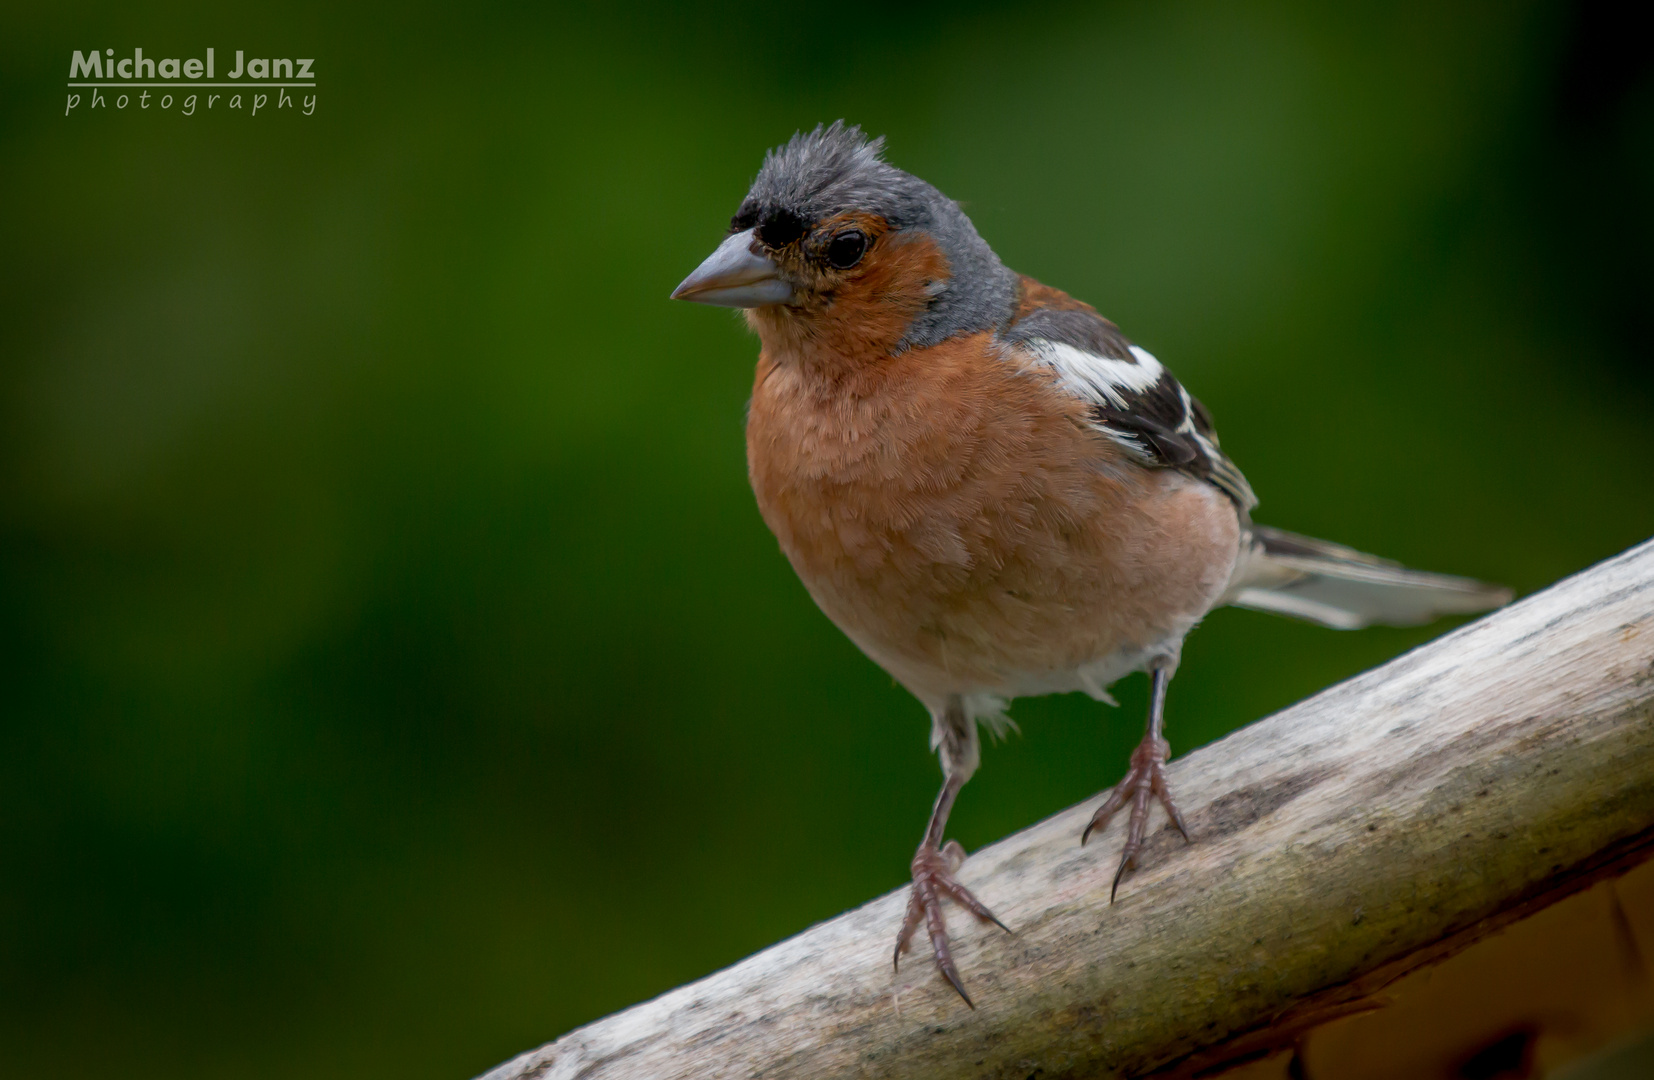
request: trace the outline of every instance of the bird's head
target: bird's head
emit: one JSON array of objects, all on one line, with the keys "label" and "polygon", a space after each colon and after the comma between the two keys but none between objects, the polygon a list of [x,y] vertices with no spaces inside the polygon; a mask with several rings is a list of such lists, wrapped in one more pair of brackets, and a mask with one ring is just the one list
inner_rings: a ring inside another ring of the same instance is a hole
[{"label": "bird's head", "polygon": [[747,309],[747,319],[771,353],[873,358],[1000,326],[1010,318],[1017,291],[1017,278],[1001,264],[958,205],[929,184],[880,160],[883,139],[867,139],[858,128],[839,122],[794,136],[787,144],[768,153],[754,183],[733,218],[726,239],[671,295],[676,299]]}]

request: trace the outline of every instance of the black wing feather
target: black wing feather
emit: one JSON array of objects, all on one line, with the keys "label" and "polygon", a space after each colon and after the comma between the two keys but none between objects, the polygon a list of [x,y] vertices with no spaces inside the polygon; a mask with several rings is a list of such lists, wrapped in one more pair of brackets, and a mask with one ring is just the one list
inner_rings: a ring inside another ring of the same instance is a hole
[{"label": "black wing feather", "polygon": [[1212,483],[1224,491],[1246,512],[1256,505],[1256,498],[1241,472],[1221,451],[1212,418],[1205,406],[1191,396],[1162,365],[1155,381],[1146,383],[1153,369],[1142,369],[1142,377],[1135,380],[1110,380],[1103,369],[1125,364],[1144,368],[1145,362],[1159,366],[1151,356],[1134,354],[1131,343],[1112,322],[1088,308],[1036,308],[1001,332],[1006,341],[1022,345],[1038,356],[1043,342],[1064,345],[1099,359],[1097,376],[1084,388],[1092,420],[1102,430],[1149,465],[1176,469]]}]

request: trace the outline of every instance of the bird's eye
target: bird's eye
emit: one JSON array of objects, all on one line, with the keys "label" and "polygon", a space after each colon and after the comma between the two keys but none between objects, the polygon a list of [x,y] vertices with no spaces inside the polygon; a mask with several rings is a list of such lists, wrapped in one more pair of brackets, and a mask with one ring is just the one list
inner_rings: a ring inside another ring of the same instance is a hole
[{"label": "bird's eye", "polygon": [[853,229],[838,233],[832,238],[827,247],[826,256],[829,263],[839,269],[847,269],[856,265],[865,254],[868,244],[868,238],[862,231]]}]

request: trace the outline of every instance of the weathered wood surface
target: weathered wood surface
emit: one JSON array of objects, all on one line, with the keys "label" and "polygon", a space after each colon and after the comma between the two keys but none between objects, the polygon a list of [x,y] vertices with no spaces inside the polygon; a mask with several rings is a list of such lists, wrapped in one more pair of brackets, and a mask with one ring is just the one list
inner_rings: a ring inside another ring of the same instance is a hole
[{"label": "weathered wood surface", "polygon": [[1092,799],[970,856],[960,878],[1018,932],[1012,937],[950,912],[955,954],[979,1009],[967,1009],[920,951],[893,976],[889,955],[906,890],[879,898],[696,982],[567,1034],[486,1074],[487,1080],[752,1077],[1053,1078],[1138,1075],[1266,1023],[1295,1004],[1358,980],[1527,902],[1654,828],[1654,543],[1647,543],[1172,763],[1171,776],[1196,842],[1186,847],[1168,827],[1154,834],[1139,870],[1111,907],[1108,892],[1121,821],[1087,849],[1077,839],[1096,802]]}]

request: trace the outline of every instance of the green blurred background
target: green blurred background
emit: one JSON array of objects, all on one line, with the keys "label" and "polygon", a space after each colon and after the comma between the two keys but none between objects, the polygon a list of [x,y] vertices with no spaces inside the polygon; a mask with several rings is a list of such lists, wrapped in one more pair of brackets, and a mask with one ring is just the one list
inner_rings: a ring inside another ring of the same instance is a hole
[{"label": "green blurred background", "polygon": [[[16,1076],[463,1078],[571,1027],[700,975],[901,883],[938,780],[923,711],[817,613],[756,514],[745,480],[742,417],[757,346],[730,313],[668,302],[665,295],[715,244],[768,145],[841,115],[889,137],[889,158],[960,199],[1008,264],[1096,303],[1202,396],[1263,500],[1260,519],[1429,567],[1538,588],[1654,534],[1654,379],[1647,326],[1654,233],[1654,98],[1646,42],[1606,4],[1227,5],[811,7],[747,1],[694,10],[650,5],[338,8],[334,5],[37,5],[0,14],[0,1073]],[[1443,627],[1343,634],[1225,610],[1190,639],[1168,722],[1179,754],[1436,635]],[[1132,679],[1117,713],[1075,697],[1019,702],[1023,735],[989,748],[951,828],[973,850],[1116,780],[1139,733],[1143,686]],[[196,57],[316,56],[316,115],[63,110],[72,49]]]}]

